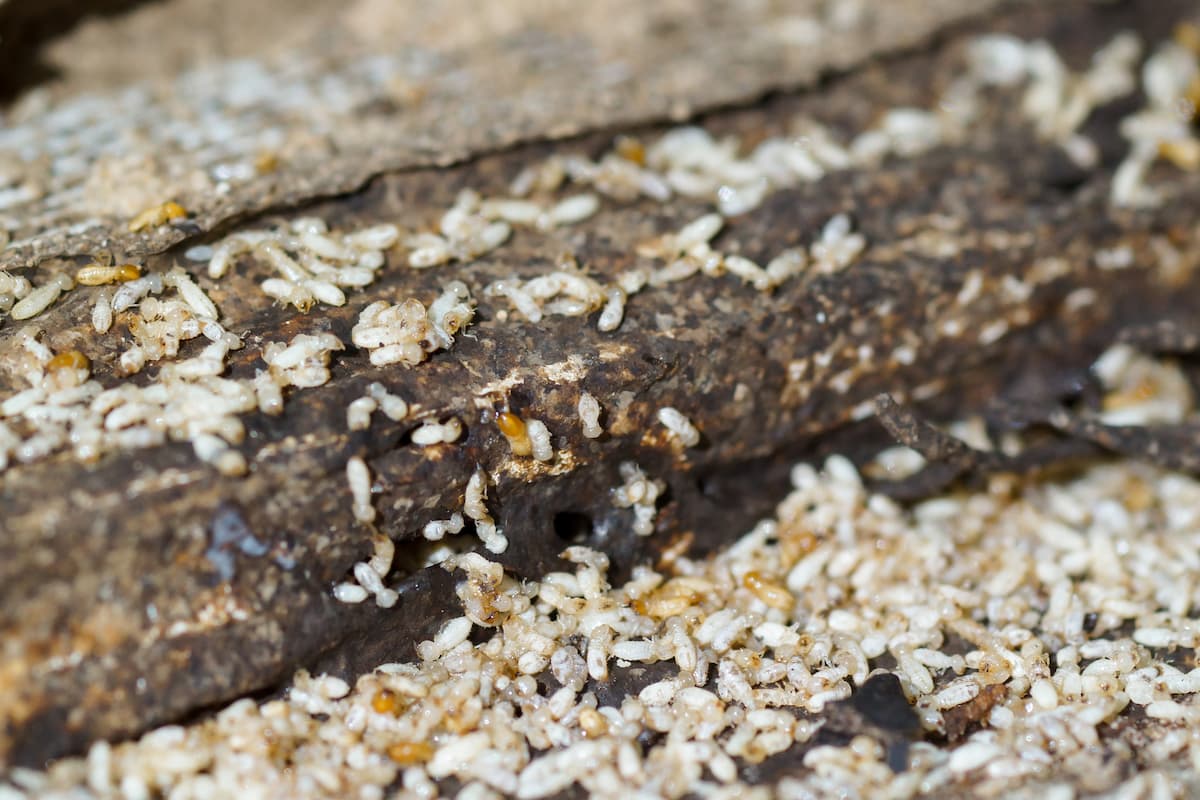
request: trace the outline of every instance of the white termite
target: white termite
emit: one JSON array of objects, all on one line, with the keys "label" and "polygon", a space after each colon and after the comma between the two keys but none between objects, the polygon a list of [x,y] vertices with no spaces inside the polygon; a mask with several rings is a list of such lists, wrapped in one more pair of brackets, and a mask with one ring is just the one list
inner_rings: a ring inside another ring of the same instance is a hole
[{"label": "white termite", "polygon": [[73,284],[72,278],[64,273],[56,276],[46,283],[35,288],[14,305],[10,311],[10,317],[15,320],[22,320],[31,318],[40,314],[57,300],[61,293],[72,288]]},{"label": "white termite", "polygon": [[186,272],[178,268],[172,270],[165,275],[164,283],[176,289],[180,296],[188,306],[194,315],[201,318],[214,320],[218,318],[218,310],[214,303],[207,295],[191,278]]},{"label": "white termite", "polygon": [[694,447],[700,443],[700,434],[698,430],[685,415],[676,409],[668,406],[659,409],[657,416],[658,420],[686,447]]},{"label": "white termite", "polygon": [[411,433],[411,441],[415,444],[421,446],[430,446],[438,444],[456,442],[462,433],[462,426],[458,419],[453,417],[445,423],[440,423],[430,420],[425,421]]},{"label": "white termite", "polygon": [[408,405],[403,399],[388,392],[382,384],[375,382],[367,386],[367,395],[376,402],[380,411],[391,420],[396,421],[404,419],[408,413]]},{"label": "white termite", "polygon": [[542,421],[535,419],[526,420],[526,429],[531,445],[531,454],[534,459],[543,462],[552,460],[554,456],[550,433]]},{"label": "white termite", "polygon": [[105,289],[98,293],[93,309],[91,318],[93,329],[99,333],[105,333],[110,329],[113,321],[112,294],[110,290]]},{"label": "white termite", "polygon": [[605,292],[606,302],[601,312],[597,325],[599,332],[610,332],[616,330],[623,320],[626,295],[624,290],[616,286],[608,288]]},{"label": "white termite", "polygon": [[364,430],[369,428],[372,413],[376,410],[378,405],[376,400],[370,397],[360,397],[349,404],[347,408],[347,426],[350,431]]},{"label": "white termite", "polygon": [[375,518],[375,511],[371,503],[371,479],[369,470],[362,458],[356,456],[349,459],[346,467],[347,477],[353,500],[353,512],[356,519],[361,522],[368,523],[373,522]]},{"label": "white termite", "polygon": [[427,523],[423,529],[423,535],[427,540],[434,541],[439,541],[447,534],[458,534],[463,528],[465,523],[462,514],[456,512],[447,519],[443,520],[433,520]]},{"label": "white termite", "polygon": [[588,392],[582,392],[577,407],[582,426],[583,435],[587,438],[597,438],[604,432],[599,422],[599,417],[601,410],[598,400]]}]

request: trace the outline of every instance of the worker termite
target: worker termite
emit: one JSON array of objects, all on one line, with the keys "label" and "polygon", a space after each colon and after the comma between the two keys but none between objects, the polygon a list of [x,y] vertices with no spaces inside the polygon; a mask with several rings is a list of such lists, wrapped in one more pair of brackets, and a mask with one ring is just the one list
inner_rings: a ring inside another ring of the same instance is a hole
[{"label": "worker termite", "polygon": [[134,217],[128,224],[128,231],[135,232],[163,225],[173,220],[187,217],[188,213],[182,206],[172,200],[160,205],[145,210]]}]

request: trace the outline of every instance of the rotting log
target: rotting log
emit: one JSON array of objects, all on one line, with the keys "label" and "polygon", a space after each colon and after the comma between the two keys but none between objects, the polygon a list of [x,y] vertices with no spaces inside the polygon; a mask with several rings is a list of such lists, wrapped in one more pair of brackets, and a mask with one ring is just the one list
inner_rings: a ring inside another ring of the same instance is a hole
[{"label": "rotting log", "polygon": [[[353,522],[344,469],[348,457],[362,455],[375,475],[380,528],[400,542],[420,542],[423,523],[461,509],[463,488],[478,465],[495,478],[490,504],[511,545],[499,559],[515,574],[533,578],[554,567],[565,540],[585,542],[610,552],[618,580],[635,563],[675,552],[712,550],[766,511],[782,493],[791,461],[838,449],[861,459],[889,440],[870,415],[874,396],[887,391],[938,419],[982,409],[997,397],[1037,405],[1072,393],[1094,357],[1129,327],[1194,314],[1199,241],[1192,210],[1200,196],[1196,175],[1164,174],[1171,202],[1147,214],[1113,211],[1106,192],[1120,148],[1113,109],[1100,109],[1092,123],[1107,155],[1097,171],[1066,175],[1059,150],[1039,143],[1019,120],[997,113],[983,133],[964,144],[776,193],[753,213],[734,220],[717,244],[762,261],[786,246],[807,243],[833,213],[850,210],[871,245],[860,261],[842,273],[793,280],[767,296],[731,278],[696,278],[634,296],[616,334],[599,334],[590,320],[551,317],[536,325],[498,317],[499,305],[483,303],[468,335],[418,368],[375,368],[353,348],[336,356],[330,384],[293,394],[281,418],[250,416],[244,452],[253,467],[246,478],[220,477],[181,444],[122,454],[85,467],[65,457],[7,470],[0,491],[0,624],[5,648],[0,680],[0,763],[36,763],[103,737],[119,737],[276,684],[301,664],[351,674],[402,656],[458,610],[453,577],[437,566],[390,578],[402,597],[394,610],[338,604],[329,588],[371,549],[367,531]],[[417,272],[396,268],[347,306],[303,315],[268,305],[256,286],[263,273],[251,262],[209,289],[232,329],[249,333],[230,372],[251,377],[263,343],[327,329],[346,341],[358,311],[371,300],[435,296],[451,272],[477,290],[493,279],[535,271],[568,250],[592,274],[609,277],[632,263],[634,245],[696,217],[702,205],[644,202],[607,208],[580,227],[547,235],[518,235],[503,250],[469,265]],[[342,227],[398,218],[413,227],[433,221],[463,186],[499,193],[517,170],[563,147],[594,152],[612,140],[606,133],[560,145],[534,144],[449,169],[382,175],[360,193],[303,209]],[[866,120],[899,82],[926,88],[954,62],[947,52],[912,56],[829,85],[817,96],[783,97],[750,110],[722,112],[705,122],[715,129],[762,135],[799,111]],[[79,348],[91,358],[101,379],[110,382],[123,339],[88,332],[89,294],[79,290],[36,321],[54,349]],[[629,533],[630,512],[610,503],[623,461],[634,461],[670,486],[652,537]],[[502,405],[545,422],[555,437],[557,460],[547,465],[514,457],[488,415]],[[236,573],[226,582],[209,556],[214,516],[234,513],[271,549],[262,558],[235,553]],[[399,424],[377,414],[369,431],[347,432],[344,407],[376,379],[421,408]],[[419,418],[459,417],[468,430],[460,443],[420,449],[408,437]],[[1062,43],[1085,53],[1130,19],[1095,9]],[[654,418],[665,404],[682,409],[704,433],[700,447],[681,451]],[[601,399],[605,436],[582,438],[575,404],[583,388]],[[1135,264],[1115,273],[1095,266],[1096,250],[1130,245]],[[1182,260],[1165,270],[1149,242],[1168,238]],[[1004,318],[1007,333],[981,344],[979,330]],[[970,303],[957,298],[973,272],[984,281]],[[1035,16],[1009,23],[1036,33],[1052,19]],[[146,263],[161,271],[181,258],[172,250]],[[16,325],[0,329],[0,345],[11,341]],[[903,345],[915,358],[893,357]]]}]

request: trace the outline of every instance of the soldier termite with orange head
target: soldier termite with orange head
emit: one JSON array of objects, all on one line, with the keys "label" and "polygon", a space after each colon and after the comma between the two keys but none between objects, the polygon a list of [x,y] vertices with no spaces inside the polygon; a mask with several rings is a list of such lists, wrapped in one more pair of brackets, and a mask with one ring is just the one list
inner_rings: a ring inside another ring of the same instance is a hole
[{"label": "soldier termite with orange head", "polygon": [[133,264],[107,265],[99,263],[91,263],[79,269],[75,276],[75,280],[78,284],[88,286],[95,286],[126,282],[134,280],[141,276],[141,268]]},{"label": "soldier termite with orange head", "polygon": [[533,444],[529,436],[528,427],[522,418],[506,409],[496,414],[496,425],[507,440],[514,455],[519,456],[531,456],[533,451]]},{"label": "soldier termite with orange head", "polygon": [[63,369],[69,369],[86,370],[90,368],[90,361],[84,354],[77,350],[67,350],[56,355],[48,361],[45,367],[46,371],[51,372],[57,371]]}]

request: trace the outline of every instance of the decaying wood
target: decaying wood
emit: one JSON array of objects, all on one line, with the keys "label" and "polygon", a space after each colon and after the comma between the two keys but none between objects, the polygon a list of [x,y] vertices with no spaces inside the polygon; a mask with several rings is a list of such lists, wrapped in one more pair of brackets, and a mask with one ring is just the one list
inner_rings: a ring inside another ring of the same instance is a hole
[{"label": "decaying wood", "polygon": [[966,734],[982,724],[991,710],[1004,700],[1009,690],[1002,684],[992,684],[982,688],[978,695],[965,703],[947,710],[943,716],[943,720],[946,738],[952,742],[959,740]]},{"label": "decaying wood", "polygon": [[[1103,349],[1127,329],[1193,313],[1200,237],[1192,210],[1200,196],[1196,175],[1164,176],[1171,201],[1150,214],[1113,211],[1106,192],[1119,147],[1096,171],[1061,185],[1061,152],[1038,142],[1018,119],[998,115],[970,143],[776,193],[753,213],[734,221],[716,244],[763,261],[784,247],[808,243],[831,214],[850,210],[871,245],[861,260],[842,273],[793,279],[768,296],[730,277],[693,279],[633,296],[617,333],[598,334],[592,320],[551,317],[536,325],[499,317],[500,305],[483,303],[468,335],[418,368],[375,368],[354,348],[335,356],[331,383],[292,395],[281,418],[248,417],[246,478],[220,477],[180,444],[117,455],[87,467],[65,457],[7,470],[0,490],[0,636],[0,763],[31,763],[81,748],[97,737],[120,737],[278,683],[300,664],[349,673],[407,654],[458,609],[453,576],[436,566],[389,578],[402,597],[393,610],[338,604],[329,588],[371,549],[369,533],[353,522],[344,469],[348,457],[363,456],[376,479],[380,529],[415,551],[425,523],[461,508],[464,485],[478,466],[494,477],[490,506],[511,544],[499,559],[516,575],[534,577],[556,566],[564,541],[582,540],[612,554],[617,580],[635,563],[676,551],[709,551],[767,510],[781,494],[791,460],[837,449],[862,458],[890,440],[873,416],[873,399],[884,391],[936,420],[986,408],[999,397],[1035,405],[1055,402]],[[590,273],[610,278],[633,262],[635,244],[676,228],[705,210],[698,203],[645,201],[606,209],[582,226],[546,235],[518,235],[503,250],[469,265],[414,272],[390,263],[382,281],[344,307],[302,315],[268,304],[257,288],[261,267],[243,261],[236,275],[206,286],[233,330],[248,332],[231,373],[252,377],[263,343],[327,329],[346,341],[357,314],[371,299],[432,298],[451,273],[476,290],[497,278],[534,272],[570,251]],[[303,209],[342,227],[398,218],[411,227],[432,223],[463,186],[497,194],[520,168],[564,149],[597,152],[612,139],[608,133],[557,145],[532,145],[456,167],[383,175],[358,194]],[[715,129],[762,136],[800,111],[862,123],[899,92],[929,91],[952,66],[950,51],[910,57],[835,83],[818,95],[782,98],[751,110],[725,112],[706,121]],[[122,337],[94,337],[87,328],[91,294],[77,290],[37,321],[51,347],[85,351],[103,381],[111,380]],[[629,531],[630,511],[614,507],[609,495],[626,460],[669,484],[653,536],[641,540]],[[513,457],[490,417],[500,406],[544,421],[555,437],[556,461],[546,464]],[[421,407],[417,416],[396,423],[377,414],[369,431],[346,431],[344,408],[374,380]],[[236,572],[226,581],[209,555],[217,517],[240,520],[270,549],[263,557],[234,552]],[[1092,9],[1064,44],[1085,53],[1131,18]],[[459,417],[468,432],[457,444],[420,448],[409,437],[419,419]],[[655,420],[656,410],[669,404],[685,412],[704,434],[701,446],[683,451]],[[582,437],[575,407],[581,389],[601,399],[605,434],[595,441]],[[1094,266],[1096,249],[1130,245],[1134,266],[1114,273]],[[1161,269],[1149,241],[1169,236],[1184,265]],[[974,272],[984,288],[972,302],[959,303],[959,291]],[[1003,318],[1008,334],[980,344],[979,329]],[[1033,15],[1007,23],[1043,33],[1052,20]],[[1115,117],[1101,111],[1098,134],[1116,141]],[[180,258],[171,250],[146,264],[164,270]],[[1164,28],[1170,20],[1134,15],[1133,21]],[[0,346],[9,346],[18,326],[0,328]],[[916,353],[910,364],[892,355],[902,345]]]},{"label": "decaying wood", "polygon": [[899,679],[894,674],[884,673],[870,677],[850,698],[832,703],[822,712],[823,724],[811,740],[769,757],[756,764],[743,765],[741,772],[742,779],[754,785],[773,785],[786,776],[804,773],[803,758],[814,748],[828,745],[845,746],[856,736],[864,735],[876,739],[884,746],[884,759],[896,773],[907,769],[909,745],[920,738],[920,722],[905,696]]},{"label": "decaying wood", "polygon": [[[266,8],[205,0],[177,0],[178,17],[160,13],[122,50],[122,29],[89,37],[57,56],[64,68],[128,78],[98,96],[113,111],[74,122],[102,127],[103,149],[54,126],[54,110],[73,98],[37,95],[13,113],[10,157],[20,185],[34,189],[32,200],[8,208],[3,222],[13,242],[0,253],[0,268],[27,266],[47,258],[106,248],[137,259],[246,214],[357,189],[383,171],[449,163],[536,137],[562,138],[598,128],[684,118],[698,111],[755,98],[771,91],[811,85],[825,73],[850,69],[873,55],[916,46],[935,32],[993,9],[1001,0],[895,0],[848,15],[819,0],[786,3],[607,0],[582,6],[568,0],[520,0],[482,9],[469,0],[442,3],[358,1],[271,2]],[[134,213],[172,198],[193,214],[180,224],[132,234],[126,226]],[[200,65],[200,73],[163,71],[181,57],[188,68],[206,51],[227,57],[264,56],[254,69],[221,73],[222,63]],[[285,133],[270,146],[258,134],[271,128]],[[223,177],[231,165],[249,167],[248,177]],[[232,85],[210,96],[196,89],[212,83]],[[154,42],[155,56],[141,55],[146,42]],[[186,127],[190,136],[159,135]],[[130,87],[141,93],[132,103],[125,98]],[[34,4],[16,3],[11,16]],[[255,168],[265,154],[272,168]],[[129,63],[114,72],[113,60]],[[280,51],[280,39],[294,44]]]}]

